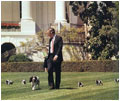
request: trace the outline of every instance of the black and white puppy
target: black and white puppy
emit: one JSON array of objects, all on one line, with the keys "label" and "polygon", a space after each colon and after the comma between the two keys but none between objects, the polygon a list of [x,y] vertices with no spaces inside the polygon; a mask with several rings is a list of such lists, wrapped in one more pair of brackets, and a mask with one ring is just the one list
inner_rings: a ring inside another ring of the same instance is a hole
[{"label": "black and white puppy", "polygon": [[78,82],[78,87],[83,87],[83,83],[82,82]]},{"label": "black and white puppy", "polygon": [[13,83],[14,82],[10,80],[6,80],[6,84],[8,85],[12,85]]},{"label": "black and white puppy", "polygon": [[22,84],[25,85],[26,84],[26,80],[22,80]]},{"label": "black and white puppy", "polygon": [[115,82],[118,83],[119,82],[119,78],[114,79]]},{"label": "black and white puppy", "polygon": [[102,80],[95,80],[96,85],[103,85],[103,84]]},{"label": "black and white puppy", "polygon": [[32,76],[31,78],[30,76],[29,82],[31,83],[32,89],[33,90],[37,89],[36,88],[37,85],[39,89],[40,83],[40,81],[38,76]]}]

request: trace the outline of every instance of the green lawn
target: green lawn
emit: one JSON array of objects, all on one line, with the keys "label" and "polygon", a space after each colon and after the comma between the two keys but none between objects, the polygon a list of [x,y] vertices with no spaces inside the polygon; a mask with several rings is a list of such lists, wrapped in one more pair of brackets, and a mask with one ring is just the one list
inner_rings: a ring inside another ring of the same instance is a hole
[{"label": "green lawn", "polygon": [[[118,84],[114,82],[114,78],[118,78],[119,77],[119,73],[111,72],[71,72],[62,72],[61,89],[57,90],[50,90],[48,89],[48,85],[47,78],[48,74],[44,72],[2,72],[1,75],[1,99],[4,100],[118,100],[119,98],[119,84]],[[28,82],[31,75],[36,75],[40,77],[40,90],[37,90],[33,91],[32,92],[30,83]],[[95,81],[97,79],[101,79],[103,82],[103,86],[96,86]],[[8,79],[15,81],[13,85],[6,85],[5,82]],[[79,81],[83,82],[84,86],[85,87],[79,88],[77,86],[78,81]],[[27,84],[26,85],[22,85],[21,82],[22,79],[26,79],[27,80]]]}]

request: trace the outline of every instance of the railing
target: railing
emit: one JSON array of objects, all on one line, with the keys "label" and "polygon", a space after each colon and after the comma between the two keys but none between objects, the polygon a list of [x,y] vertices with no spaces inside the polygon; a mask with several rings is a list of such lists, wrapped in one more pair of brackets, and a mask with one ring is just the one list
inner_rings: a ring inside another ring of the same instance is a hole
[{"label": "railing", "polygon": [[21,31],[21,27],[18,21],[13,21],[15,22],[11,21],[13,22],[7,21],[3,21],[5,22],[1,22],[1,31],[4,32],[20,32]]}]

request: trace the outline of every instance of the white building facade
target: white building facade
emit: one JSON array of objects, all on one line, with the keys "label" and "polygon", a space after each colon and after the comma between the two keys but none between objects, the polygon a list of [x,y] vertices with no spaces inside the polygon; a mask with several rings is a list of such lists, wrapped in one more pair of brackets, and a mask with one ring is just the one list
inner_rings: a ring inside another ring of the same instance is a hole
[{"label": "white building facade", "polygon": [[31,40],[36,34],[38,32],[41,30],[44,31],[48,29],[49,27],[57,25],[56,30],[60,30],[59,24],[69,26],[69,27],[72,25],[77,25],[82,26],[83,24],[83,23],[79,17],[75,16],[74,15],[68,1],[1,1],[1,24],[4,23],[15,23],[19,24],[20,28],[17,30],[6,30],[2,29],[1,34],[1,44],[2,48],[1,49],[3,54],[6,50],[5,46],[13,48],[14,47],[19,47],[21,42],[26,42],[26,40]]}]

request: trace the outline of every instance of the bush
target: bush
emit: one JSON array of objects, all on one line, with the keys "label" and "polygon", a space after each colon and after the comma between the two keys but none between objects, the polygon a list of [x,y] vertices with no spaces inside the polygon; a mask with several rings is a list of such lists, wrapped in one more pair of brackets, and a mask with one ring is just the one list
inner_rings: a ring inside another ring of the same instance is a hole
[{"label": "bush", "polygon": [[32,60],[28,58],[28,57],[23,54],[16,54],[18,55],[13,55],[9,58],[8,62],[28,62],[32,61]]},{"label": "bush", "polygon": [[73,27],[69,28],[69,29],[64,26],[63,26],[60,32],[60,36],[64,37],[63,38],[63,41],[66,42],[71,42],[69,43],[75,42],[79,43],[80,42],[84,42],[85,41],[85,37],[84,26],[82,26],[78,28]]},{"label": "bush", "polygon": [[2,67],[1,71],[4,72],[39,72],[44,71],[44,68],[41,67],[43,67],[43,63],[39,62],[41,63],[37,62],[4,62],[3,64],[2,62]]},{"label": "bush", "polygon": [[106,60],[102,61],[94,60],[89,60],[91,61],[87,61],[73,62],[63,62],[62,67],[62,71],[66,72],[70,71],[68,72],[118,72],[119,70],[119,61],[115,60]]},{"label": "bush", "polygon": [[[63,62],[62,65],[62,72],[118,72],[119,70],[119,61],[117,60],[109,60],[101,61],[93,60],[95,61],[91,60],[93,61],[89,61],[73,62]],[[43,64],[43,62],[6,62],[2,63],[1,71],[4,72],[39,72],[44,71]]]}]

